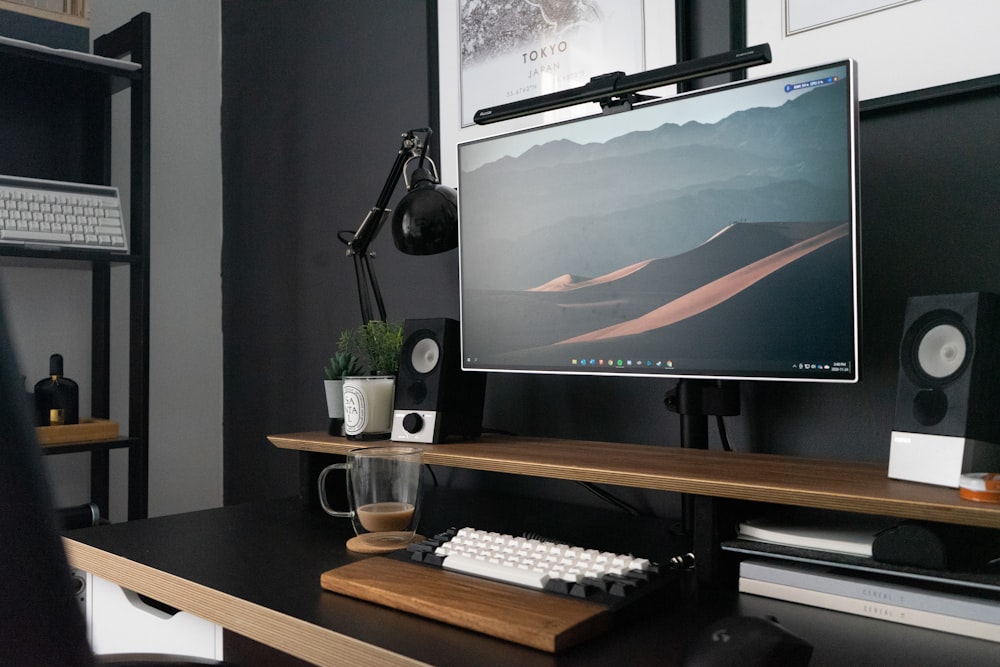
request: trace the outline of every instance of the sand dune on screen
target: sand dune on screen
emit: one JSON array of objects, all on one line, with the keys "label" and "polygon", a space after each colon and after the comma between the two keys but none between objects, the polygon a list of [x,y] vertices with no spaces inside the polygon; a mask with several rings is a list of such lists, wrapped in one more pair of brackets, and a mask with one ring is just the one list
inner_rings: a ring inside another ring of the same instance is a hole
[{"label": "sand dune on screen", "polygon": [[575,290],[601,284],[607,284],[639,271],[654,260],[650,259],[635,263],[599,277],[588,279],[581,279],[570,274],[565,274],[541,285],[527,290],[529,292],[554,292]]},{"label": "sand dune on screen", "polygon": [[[849,232],[849,225],[843,224],[804,240],[703,285],[672,301],[637,318],[560,341],[556,344],[563,344],[599,341],[617,337],[643,333],[678,322],[706,311],[733,297],[784,267],[838,239],[845,237]],[[624,272],[626,276],[642,269],[649,262],[642,262],[595,279],[610,282],[608,277]],[[558,287],[547,291],[559,291]],[[557,283],[558,279],[546,285]]]}]

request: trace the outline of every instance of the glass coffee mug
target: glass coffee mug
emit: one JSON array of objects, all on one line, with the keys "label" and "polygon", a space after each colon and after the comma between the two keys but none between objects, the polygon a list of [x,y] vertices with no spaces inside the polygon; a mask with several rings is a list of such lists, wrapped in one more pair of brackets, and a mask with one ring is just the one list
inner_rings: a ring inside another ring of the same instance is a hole
[{"label": "glass coffee mug", "polygon": [[[324,511],[333,516],[351,519],[356,535],[346,545],[352,550],[371,553],[405,548],[413,539],[418,521],[421,485],[422,450],[416,447],[400,446],[378,446],[355,449],[347,453],[345,462],[333,464],[323,469],[318,476],[319,498]],[[349,511],[338,511],[331,507],[326,496],[325,479],[330,471],[345,469]]]}]

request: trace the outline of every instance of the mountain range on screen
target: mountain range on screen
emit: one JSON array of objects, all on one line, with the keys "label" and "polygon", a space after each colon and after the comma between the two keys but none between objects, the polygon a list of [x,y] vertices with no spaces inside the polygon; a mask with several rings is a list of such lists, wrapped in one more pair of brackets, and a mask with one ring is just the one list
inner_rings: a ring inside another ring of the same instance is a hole
[{"label": "mountain range on screen", "polygon": [[[477,328],[465,334],[479,352],[500,362],[513,353],[518,362],[543,364],[572,355],[599,357],[609,340],[628,335],[636,355],[660,358],[666,353],[705,359],[730,357],[742,347],[750,359],[772,354],[786,358],[791,344],[805,359],[812,352],[828,355],[833,340],[850,340],[851,308],[850,292],[852,251],[850,174],[844,106],[827,98],[847,94],[837,85],[821,86],[779,106],[740,109],[715,123],[665,123],[651,130],[625,132],[603,142],[574,141],[568,138],[537,144],[516,157],[504,156],[463,174],[461,189],[462,263],[476,262],[475,272],[463,271],[463,319]],[[769,328],[765,312],[774,312],[783,329]],[[531,317],[532,327],[517,326]],[[787,317],[791,307],[802,316]]]}]

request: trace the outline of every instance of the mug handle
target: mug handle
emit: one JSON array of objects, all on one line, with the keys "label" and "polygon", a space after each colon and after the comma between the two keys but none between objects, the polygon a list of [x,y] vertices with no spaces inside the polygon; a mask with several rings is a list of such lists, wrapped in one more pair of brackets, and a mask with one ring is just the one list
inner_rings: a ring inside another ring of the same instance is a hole
[{"label": "mug handle", "polygon": [[336,517],[353,518],[355,513],[351,511],[344,512],[335,510],[328,504],[325,489],[325,480],[328,473],[333,470],[338,469],[346,470],[350,468],[349,464],[345,462],[332,464],[323,469],[318,476],[318,484],[319,500],[324,511],[329,514]]}]

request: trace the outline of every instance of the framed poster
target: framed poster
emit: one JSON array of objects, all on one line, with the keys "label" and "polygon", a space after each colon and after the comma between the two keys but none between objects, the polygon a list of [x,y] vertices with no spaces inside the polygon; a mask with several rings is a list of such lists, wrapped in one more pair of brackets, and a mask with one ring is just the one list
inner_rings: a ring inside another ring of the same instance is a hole
[{"label": "framed poster", "polygon": [[511,102],[584,85],[594,76],[616,71],[635,73],[644,69],[642,0],[591,0],[587,2],[570,2],[554,0],[459,0],[459,45],[460,51],[462,126],[471,125],[478,109]]},{"label": "framed poster", "polygon": [[[506,131],[600,112],[595,105],[580,105],[487,126],[472,125],[473,114],[479,109],[584,85],[593,76],[619,71],[631,74],[676,63],[674,2],[669,0],[590,0],[581,3],[562,0],[438,0],[438,36],[440,127],[435,135],[441,146],[441,174],[443,182],[454,185],[456,143]],[[672,94],[674,86],[665,87],[659,94]]]},{"label": "framed poster", "polygon": [[763,76],[845,58],[857,60],[860,99],[866,100],[1000,73],[1000,50],[994,47],[996,28],[1000,23],[1000,2],[950,2],[946,0],[920,0],[905,2],[881,0],[848,0],[836,3],[819,0],[747,0],[747,44],[769,43],[772,51],[772,64],[754,68],[751,77]]},{"label": "framed poster", "polygon": [[785,0],[785,36],[847,20],[918,0],[841,0],[835,4],[826,0]]}]

